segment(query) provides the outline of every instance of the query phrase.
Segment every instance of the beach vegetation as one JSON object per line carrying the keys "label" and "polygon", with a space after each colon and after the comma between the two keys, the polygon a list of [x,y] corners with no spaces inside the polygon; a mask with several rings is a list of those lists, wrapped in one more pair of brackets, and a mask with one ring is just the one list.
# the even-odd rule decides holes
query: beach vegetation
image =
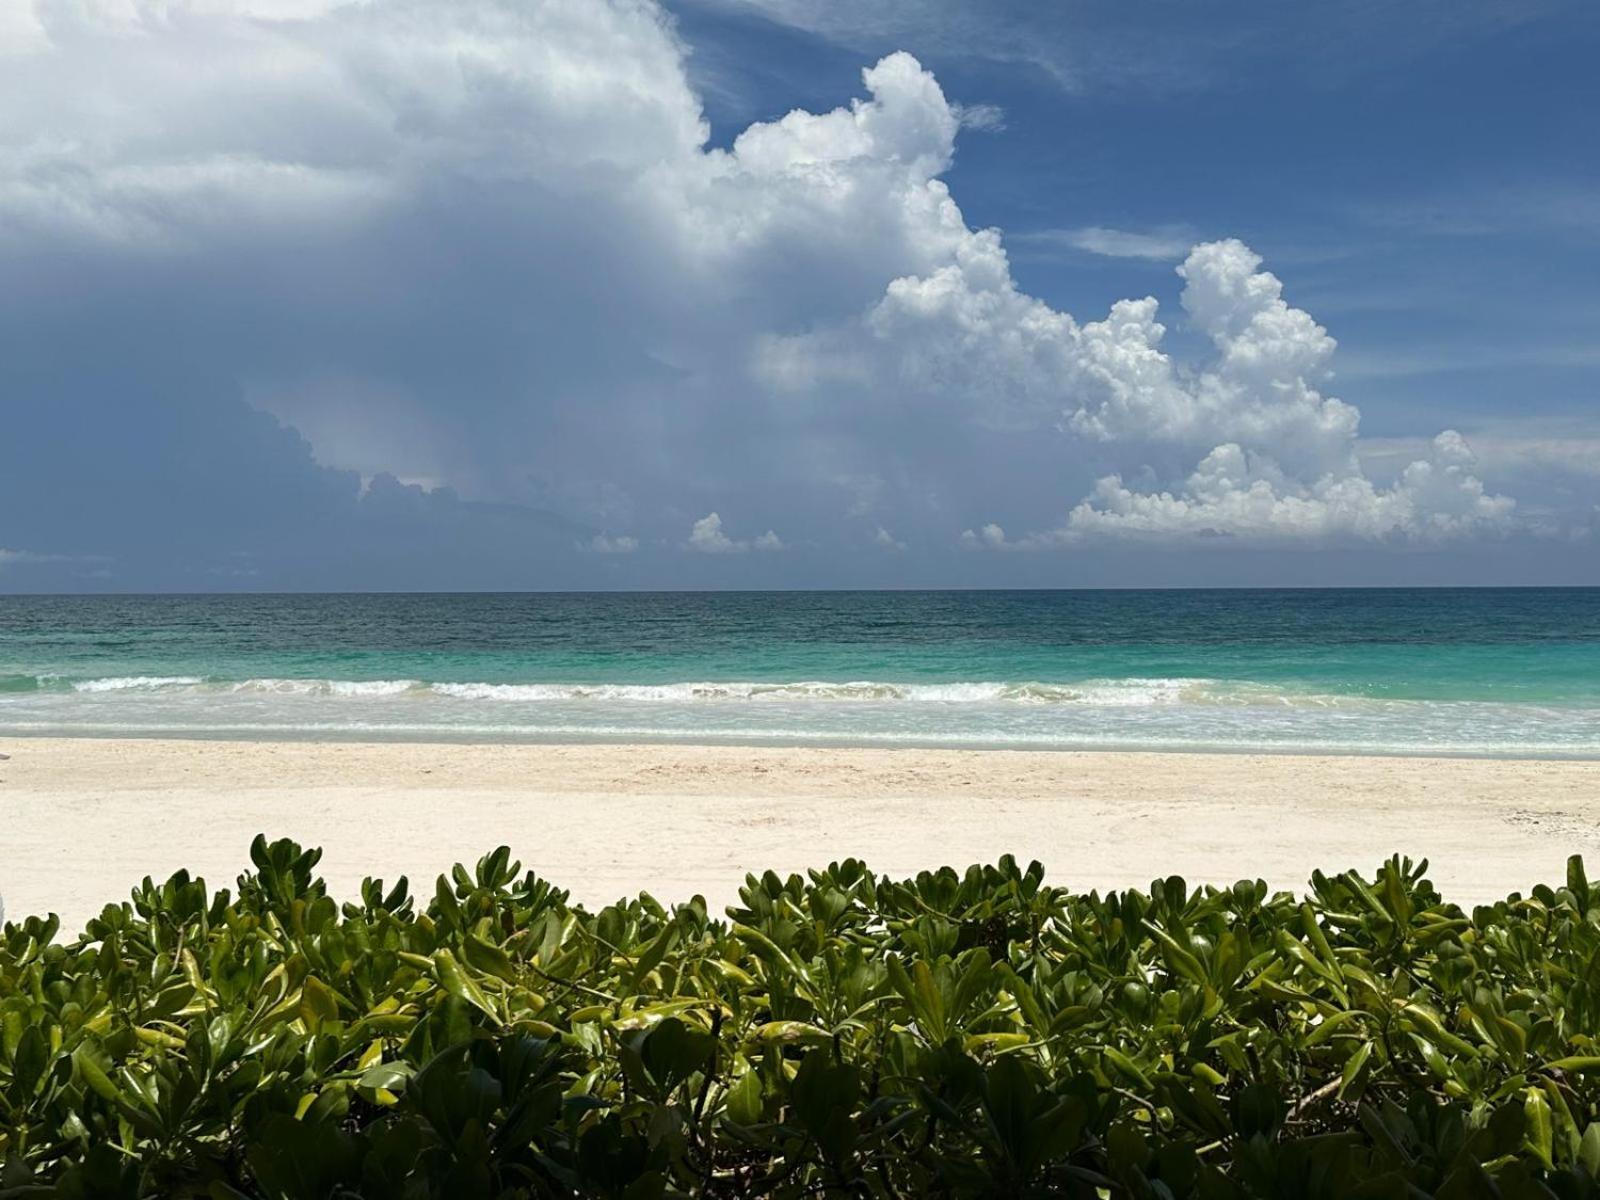
{"label": "beach vegetation", "polygon": [[590,912],[499,849],[421,890],[372,878],[341,902],[317,875],[318,851],[258,837],[234,889],[216,890],[186,873],[144,882],[67,938],[52,917],[28,917],[0,928],[0,1197],[187,1197],[322,1200],[333,1197],[1121,1197],[1161,1200],[1279,1197],[1600,1198],[1600,893],[1574,858],[1564,881],[1466,912],[1428,883],[1425,863],[1393,858],[1373,873],[1314,874],[1303,896],[1247,880],[1220,889],[1158,879],[1147,890],[1078,894],[1013,861],[890,880],[848,860],[800,875],[752,874],[726,913],[639,896]]}

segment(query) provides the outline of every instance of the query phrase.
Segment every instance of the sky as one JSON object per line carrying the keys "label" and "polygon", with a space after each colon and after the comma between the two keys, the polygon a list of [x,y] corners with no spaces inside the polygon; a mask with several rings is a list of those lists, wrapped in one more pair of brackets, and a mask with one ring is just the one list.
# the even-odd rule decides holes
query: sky
{"label": "sky", "polygon": [[1600,9],[1585,0],[1355,0],[1316,6],[1201,0],[976,4],[929,0],[10,0],[0,6],[0,591],[1600,584],[1600,72]]}

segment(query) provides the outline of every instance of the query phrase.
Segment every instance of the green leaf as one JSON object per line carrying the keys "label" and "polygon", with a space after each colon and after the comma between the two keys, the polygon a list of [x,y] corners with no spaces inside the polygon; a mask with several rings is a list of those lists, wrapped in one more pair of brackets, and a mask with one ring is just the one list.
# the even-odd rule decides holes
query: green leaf
{"label": "green leaf", "polygon": [[804,1022],[789,1020],[766,1022],[755,1031],[756,1038],[765,1042],[826,1042],[831,1040],[827,1032],[817,1027]]}
{"label": "green leaf", "polygon": [[669,923],[638,958],[631,977],[629,987],[634,994],[639,992],[646,977],[662,963],[677,934],[677,928]]}
{"label": "green leaf", "polygon": [[1307,1035],[1302,1044],[1306,1048],[1311,1048],[1321,1044],[1344,1026],[1365,1019],[1371,1019],[1371,1014],[1359,1009],[1352,1009],[1338,1012],[1324,1019]]}
{"label": "green leaf", "polygon": [[1572,892],[1581,913],[1589,908],[1590,889],[1581,855],[1571,855],[1567,862],[1567,888]]}
{"label": "green leaf", "polygon": [[473,934],[469,934],[463,942],[463,955],[468,965],[473,969],[509,982],[515,982],[518,976],[515,965],[505,950]]}
{"label": "green leaf", "polygon": [[478,985],[462,968],[450,951],[441,949],[434,953],[433,961],[440,984],[448,993],[498,1020],[498,1015],[494,1007]]}
{"label": "green leaf", "polygon": [[313,975],[308,975],[302,984],[298,1014],[310,1031],[317,1032],[324,1023],[336,1021],[339,1015],[339,1006],[336,994]]}
{"label": "green leaf", "polygon": [[725,1110],[729,1119],[739,1125],[752,1125],[759,1121],[763,1113],[763,1084],[758,1072],[751,1068],[743,1074],[728,1091],[725,1103]]}
{"label": "green leaf", "polygon": [[1103,1048],[1103,1055],[1123,1076],[1140,1087],[1147,1090],[1152,1086],[1149,1077],[1130,1057],[1113,1047]]}
{"label": "green leaf", "polygon": [[1600,1071],[1600,1056],[1572,1056],[1552,1060],[1544,1064],[1544,1070],[1557,1070],[1573,1073],[1584,1073]]}
{"label": "green leaf", "polygon": [[791,1106],[800,1124],[817,1143],[825,1158],[834,1163],[842,1162],[849,1154],[857,1138],[853,1116],[859,1092],[859,1073],[852,1065],[832,1063],[829,1050],[819,1048],[810,1052],[801,1063],[790,1086]]}
{"label": "green leaf", "polygon": [[1578,1158],[1591,1178],[1600,1179],[1600,1121],[1588,1125],[1581,1139],[1578,1152]]}
{"label": "green leaf", "polygon": [[51,1055],[46,1039],[38,1025],[29,1025],[20,1036],[12,1060],[12,1091],[19,1101],[25,1100],[34,1090],[35,1086],[43,1075]]}
{"label": "green leaf", "polygon": [[73,1052],[72,1059],[75,1071],[89,1088],[104,1099],[114,1102],[127,1100],[122,1091],[111,1078],[106,1068],[106,1064],[97,1048],[88,1043],[83,1043]]}
{"label": "green leaf", "polygon": [[1143,923],[1145,928],[1164,948],[1167,960],[1175,972],[1194,983],[1204,986],[1210,981],[1204,967],[1191,951],[1181,945],[1173,937],[1158,926],[1147,920]]}
{"label": "green leaf", "polygon": [[357,1082],[358,1087],[375,1090],[382,1089],[394,1092],[400,1091],[415,1071],[409,1064],[401,1062],[384,1062],[370,1067],[362,1073]]}
{"label": "green leaf", "polygon": [[1550,1105],[1542,1090],[1531,1087],[1525,1091],[1524,1108],[1527,1146],[1547,1168],[1553,1167],[1553,1121]]}
{"label": "green leaf", "polygon": [[1347,1060],[1341,1074],[1341,1082],[1336,1094],[1342,1100],[1354,1086],[1359,1091],[1358,1080],[1374,1049],[1373,1042],[1369,1040],[1363,1042],[1353,1055]]}
{"label": "green leaf", "polygon": [[947,1029],[943,996],[932,970],[926,961],[918,959],[913,965],[911,975],[913,986],[913,1001],[919,1024],[931,1042],[939,1043],[944,1040]]}

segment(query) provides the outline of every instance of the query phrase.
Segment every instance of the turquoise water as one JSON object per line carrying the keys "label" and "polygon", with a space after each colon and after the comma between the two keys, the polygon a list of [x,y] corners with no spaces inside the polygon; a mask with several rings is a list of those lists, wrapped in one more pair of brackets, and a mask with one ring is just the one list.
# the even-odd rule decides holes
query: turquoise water
{"label": "turquoise water", "polygon": [[0,733],[180,735],[220,737],[613,740],[1424,753],[1600,757],[1600,589],[1423,590],[0,597]]}

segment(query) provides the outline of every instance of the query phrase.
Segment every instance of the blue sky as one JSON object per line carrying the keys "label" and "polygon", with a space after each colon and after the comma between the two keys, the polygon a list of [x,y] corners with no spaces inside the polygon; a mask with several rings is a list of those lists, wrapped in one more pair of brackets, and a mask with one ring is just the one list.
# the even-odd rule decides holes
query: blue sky
{"label": "blue sky", "polygon": [[1592,151],[1600,13],[1583,3],[1250,4],[827,4],[774,0],[467,0],[455,5],[327,0],[29,0],[0,19],[0,590],[1600,583],[1600,164]]}

